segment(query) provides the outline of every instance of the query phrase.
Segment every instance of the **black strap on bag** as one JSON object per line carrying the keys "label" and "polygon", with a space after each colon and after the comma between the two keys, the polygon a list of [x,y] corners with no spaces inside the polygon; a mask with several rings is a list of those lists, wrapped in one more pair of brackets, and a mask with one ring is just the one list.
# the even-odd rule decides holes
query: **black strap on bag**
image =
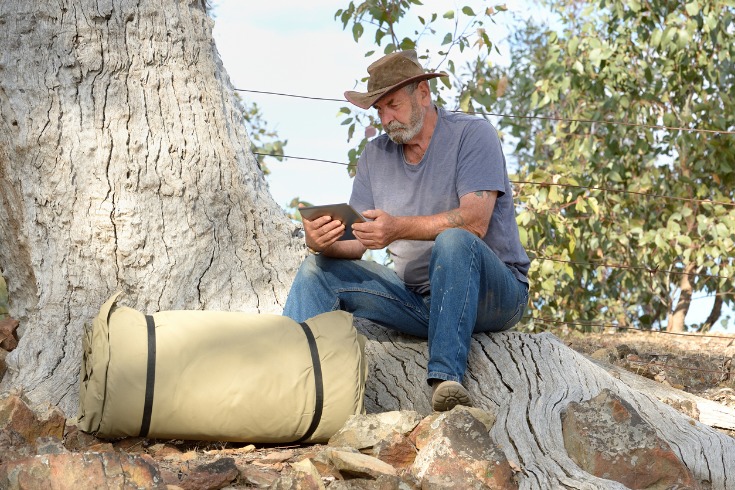
{"label": "black strap on bag", "polygon": [[149,430],[151,421],[155,380],[156,354],[156,346],[155,323],[152,315],[146,315],[147,334],[148,346],[146,384],[144,406],[142,421],[139,436],[142,437],[147,437]]}
{"label": "black strap on bag", "polygon": [[305,441],[314,433],[318,426],[322,415],[324,398],[323,379],[321,365],[316,340],[310,328],[304,321],[300,323],[307,338],[308,343],[311,355],[315,382],[315,409],[311,424],[304,435],[296,442],[299,443]]}

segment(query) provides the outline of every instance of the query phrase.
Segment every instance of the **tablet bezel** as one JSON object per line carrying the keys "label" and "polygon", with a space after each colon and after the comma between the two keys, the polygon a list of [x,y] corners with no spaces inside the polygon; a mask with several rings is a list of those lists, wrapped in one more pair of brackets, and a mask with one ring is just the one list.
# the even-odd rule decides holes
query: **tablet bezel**
{"label": "tablet bezel", "polygon": [[329,204],[312,206],[297,208],[302,217],[311,221],[322,216],[329,215],[332,219],[336,219],[342,222],[345,227],[345,233],[337,240],[348,240],[355,239],[351,226],[356,223],[369,221],[364,217],[350,205],[346,203],[340,203],[336,204]]}

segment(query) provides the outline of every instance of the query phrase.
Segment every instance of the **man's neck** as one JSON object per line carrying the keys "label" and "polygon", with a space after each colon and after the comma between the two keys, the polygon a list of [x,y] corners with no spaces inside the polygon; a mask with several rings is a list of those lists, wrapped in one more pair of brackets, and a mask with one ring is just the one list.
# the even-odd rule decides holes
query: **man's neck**
{"label": "man's neck", "polygon": [[438,112],[436,106],[432,104],[424,117],[424,123],[420,132],[412,139],[403,145],[404,156],[407,163],[414,165],[420,163],[430,144],[438,119]]}

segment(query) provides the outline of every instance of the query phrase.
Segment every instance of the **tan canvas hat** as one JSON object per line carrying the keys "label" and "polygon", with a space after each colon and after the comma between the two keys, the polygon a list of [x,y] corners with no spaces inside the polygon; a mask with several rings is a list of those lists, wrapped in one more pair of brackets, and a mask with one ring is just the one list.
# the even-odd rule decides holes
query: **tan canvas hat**
{"label": "tan canvas hat", "polygon": [[425,72],[418,60],[416,50],[407,50],[389,54],[372,63],[367,70],[369,74],[368,85],[368,91],[364,93],[353,91],[348,91],[344,93],[347,100],[353,104],[363,109],[368,109],[383,96],[413,82],[443,76],[449,76],[445,73]]}

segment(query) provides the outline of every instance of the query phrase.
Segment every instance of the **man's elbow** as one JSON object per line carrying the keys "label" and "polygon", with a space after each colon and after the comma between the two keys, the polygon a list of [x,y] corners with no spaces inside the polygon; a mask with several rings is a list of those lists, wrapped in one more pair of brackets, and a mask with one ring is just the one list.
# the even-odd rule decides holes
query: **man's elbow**
{"label": "man's elbow", "polygon": [[469,223],[467,229],[469,231],[480,238],[484,238],[488,232],[490,221],[489,219],[479,219],[481,220],[476,220]]}

